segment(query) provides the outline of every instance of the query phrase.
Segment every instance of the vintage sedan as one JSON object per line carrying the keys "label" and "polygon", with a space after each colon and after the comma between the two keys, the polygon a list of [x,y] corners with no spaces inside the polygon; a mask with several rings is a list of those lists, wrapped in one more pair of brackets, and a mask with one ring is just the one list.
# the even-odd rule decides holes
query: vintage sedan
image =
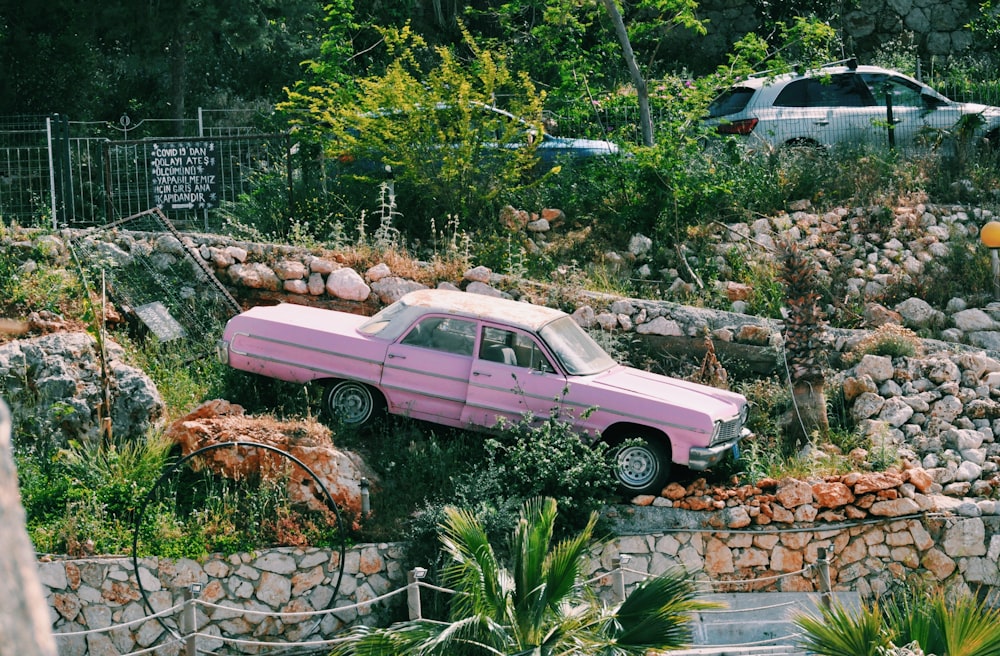
{"label": "vintage sedan", "polygon": [[361,427],[383,411],[455,427],[493,429],[505,422],[542,421],[555,415],[568,422],[590,443],[602,439],[614,446],[625,444],[618,452],[616,472],[621,489],[630,494],[658,494],[669,479],[673,463],[702,471],[719,462],[747,433],[748,401],[740,394],[619,365],[565,312],[533,304],[449,290],[424,290],[411,292],[371,317],[292,304],[256,307],[229,320],[218,348],[219,359],[235,368],[290,382],[324,382],[323,413],[346,426]]}

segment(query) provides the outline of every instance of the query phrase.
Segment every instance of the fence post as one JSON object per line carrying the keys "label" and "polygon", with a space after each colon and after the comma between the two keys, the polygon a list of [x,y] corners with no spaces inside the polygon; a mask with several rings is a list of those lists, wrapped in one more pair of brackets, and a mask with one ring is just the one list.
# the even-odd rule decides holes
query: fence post
{"label": "fence post", "polygon": [[821,594],[821,601],[825,609],[830,610],[832,604],[831,595],[831,587],[829,566],[828,551],[826,547],[822,547],[817,550],[818,556],[817,561],[819,585]]}
{"label": "fence post", "polygon": [[612,563],[613,567],[612,576],[612,587],[613,597],[615,602],[623,602],[625,599],[625,590],[624,573],[621,567],[630,561],[631,557],[629,554],[619,554],[613,558]]}
{"label": "fence post", "polygon": [[53,117],[50,116],[46,118],[46,133],[49,181],[50,206],[50,210],[52,217],[52,227],[55,232],[58,228],[57,196],[56,194],[56,178],[53,131],[52,122]]}
{"label": "fence post", "polygon": [[417,567],[407,572],[407,581],[408,585],[407,594],[408,611],[410,620],[422,619],[420,592],[418,582],[426,576],[427,571],[425,568]]}
{"label": "fence post", "polygon": [[893,110],[893,97],[891,92],[887,91],[886,94],[886,107],[888,130],[888,145],[891,150],[895,150],[896,145],[895,136],[895,122]]}
{"label": "fence post", "polygon": [[197,630],[196,610],[195,605],[194,596],[199,593],[201,588],[200,584],[193,584],[188,587],[183,589],[182,593],[183,599],[183,610],[181,631],[185,638],[185,656],[197,656],[197,638],[195,634]]}

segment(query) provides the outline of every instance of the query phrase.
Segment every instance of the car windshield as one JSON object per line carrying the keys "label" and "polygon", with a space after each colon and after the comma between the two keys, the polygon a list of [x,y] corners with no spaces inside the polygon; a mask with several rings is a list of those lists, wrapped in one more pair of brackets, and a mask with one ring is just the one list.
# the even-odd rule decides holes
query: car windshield
{"label": "car windshield", "polygon": [[725,91],[710,104],[708,109],[710,118],[714,118],[728,115],[740,112],[744,109],[754,93],[753,88],[743,87],[734,87]]}
{"label": "car windshield", "polygon": [[569,316],[565,316],[548,323],[538,333],[552,351],[567,373],[571,375],[593,375],[604,371],[616,365],[616,361],[609,355]]}

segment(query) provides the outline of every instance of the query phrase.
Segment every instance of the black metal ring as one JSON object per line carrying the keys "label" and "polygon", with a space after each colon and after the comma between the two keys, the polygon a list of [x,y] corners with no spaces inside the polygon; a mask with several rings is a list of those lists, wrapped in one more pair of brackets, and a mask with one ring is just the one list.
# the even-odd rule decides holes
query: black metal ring
{"label": "black metal ring", "polygon": [[[155,613],[141,580],[137,555],[139,532],[146,509],[154,494],[162,483],[187,461],[205,452],[221,448],[238,447],[261,448],[284,456],[302,468],[317,484],[325,497],[326,504],[335,514],[340,543],[339,553],[340,566],[336,584],[334,588],[330,603],[335,602],[343,577],[346,557],[346,537],[340,512],[323,482],[314,472],[299,459],[287,452],[267,444],[252,442],[235,441],[209,445],[198,449],[180,459],[164,472],[146,495],[136,514],[133,526],[132,561],[137,584],[145,606],[151,614]],[[166,631],[170,632],[171,628],[166,625],[160,616],[155,618]]]}

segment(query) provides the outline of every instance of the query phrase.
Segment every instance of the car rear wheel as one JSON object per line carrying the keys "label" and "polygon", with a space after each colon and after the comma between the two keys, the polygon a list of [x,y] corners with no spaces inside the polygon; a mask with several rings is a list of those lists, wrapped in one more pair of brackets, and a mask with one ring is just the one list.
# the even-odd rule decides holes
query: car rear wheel
{"label": "car rear wheel", "polygon": [[324,394],[322,410],[328,418],[350,428],[359,428],[368,424],[384,410],[384,400],[378,391],[365,384],[354,381],[345,380],[332,382],[328,385]]}
{"label": "car rear wheel", "polygon": [[672,465],[670,448],[664,438],[644,432],[636,432],[620,436],[612,443],[617,449],[615,456],[615,471],[620,491],[627,495],[641,495],[650,494],[659,495],[669,479]]}

